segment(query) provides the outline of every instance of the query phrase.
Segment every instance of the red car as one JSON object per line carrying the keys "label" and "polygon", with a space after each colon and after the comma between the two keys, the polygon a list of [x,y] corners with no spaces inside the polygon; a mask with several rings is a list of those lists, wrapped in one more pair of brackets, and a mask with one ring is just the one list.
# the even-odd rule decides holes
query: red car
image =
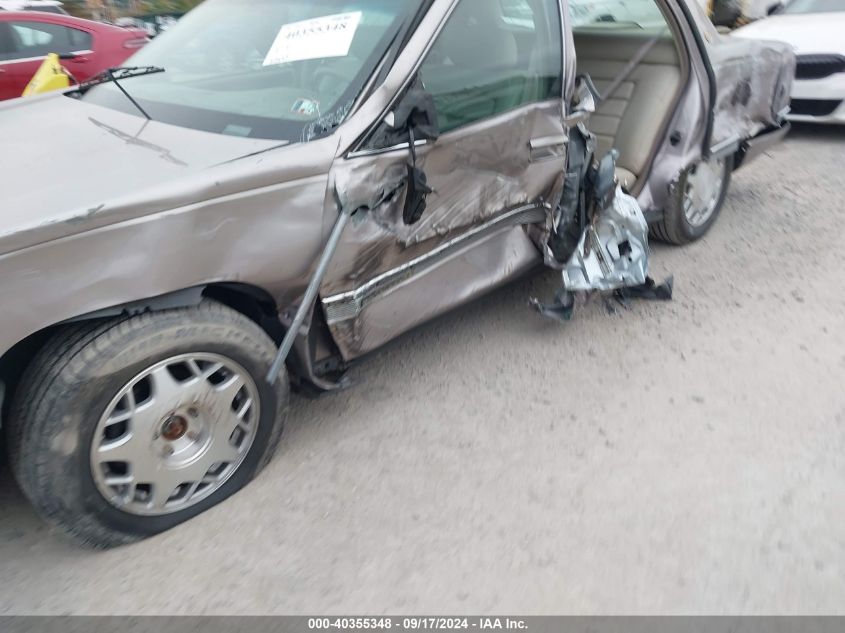
{"label": "red car", "polygon": [[147,33],[138,29],[128,29],[64,15],[30,11],[26,12],[0,12],[0,100],[19,97],[48,54],[55,53],[61,55],[63,64],[78,83],[87,80],[108,68],[119,66],[131,55],[148,42]]}

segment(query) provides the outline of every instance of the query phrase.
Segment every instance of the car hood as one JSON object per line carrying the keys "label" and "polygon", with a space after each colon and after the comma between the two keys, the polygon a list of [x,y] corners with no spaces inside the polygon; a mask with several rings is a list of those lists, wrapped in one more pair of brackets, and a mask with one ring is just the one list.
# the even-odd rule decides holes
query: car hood
{"label": "car hood", "polygon": [[[3,150],[0,154],[0,190],[4,195],[0,210],[0,253],[78,232],[73,228],[83,222],[89,229],[126,218],[130,207],[134,216],[160,211],[193,201],[180,194],[182,183],[189,183],[215,166],[280,145],[280,141],[247,139],[203,132],[151,121],[53,93],[42,97],[14,100],[0,105],[0,134]],[[99,218],[97,223],[86,222],[93,217],[109,214],[111,218]]]}
{"label": "car hood", "polygon": [[790,44],[797,54],[832,53],[845,53],[845,39],[842,35],[845,30],[845,12],[832,12],[800,15],[775,15],[741,28],[733,32],[733,36],[755,39],[779,40]]}

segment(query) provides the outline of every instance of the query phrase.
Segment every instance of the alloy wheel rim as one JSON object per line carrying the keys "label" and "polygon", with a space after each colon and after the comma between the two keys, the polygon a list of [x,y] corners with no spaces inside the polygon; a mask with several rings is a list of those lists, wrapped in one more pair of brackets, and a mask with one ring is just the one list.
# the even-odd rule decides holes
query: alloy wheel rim
{"label": "alloy wheel rim", "polygon": [[724,158],[708,161],[704,161],[691,168],[686,177],[683,203],[685,218],[691,226],[697,228],[702,226],[710,220],[718,206],[724,180]]}
{"label": "alloy wheel rim", "polygon": [[175,513],[195,505],[221,488],[241,466],[255,439],[259,422],[260,402],[256,384],[244,368],[230,359],[216,354],[197,353],[176,356],[160,362],[142,371],[124,386],[112,400],[98,422],[90,450],[91,471],[98,491],[113,506],[127,513],[146,516],[159,516]]}

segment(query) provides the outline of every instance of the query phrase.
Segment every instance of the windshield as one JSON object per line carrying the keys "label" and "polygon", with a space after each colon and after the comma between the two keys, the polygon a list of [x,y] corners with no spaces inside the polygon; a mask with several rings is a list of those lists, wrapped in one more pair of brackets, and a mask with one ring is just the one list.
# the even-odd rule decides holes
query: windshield
{"label": "windshield", "polygon": [[834,12],[841,12],[845,11],[845,0],[794,0],[786,5],[779,13],[786,14],[804,14]]}
{"label": "windshield", "polygon": [[[345,118],[364,86],[403,26],[419,6],[418,0],[208,0],[125,63],[129,66],[159,66],[167,72],[126,79],[121,83],[154,120],[224,134],[291,141],[309,140],[334,128]],[[112,84],[103,84],[88,91],[82,99],[134,114],[139,112]]]}

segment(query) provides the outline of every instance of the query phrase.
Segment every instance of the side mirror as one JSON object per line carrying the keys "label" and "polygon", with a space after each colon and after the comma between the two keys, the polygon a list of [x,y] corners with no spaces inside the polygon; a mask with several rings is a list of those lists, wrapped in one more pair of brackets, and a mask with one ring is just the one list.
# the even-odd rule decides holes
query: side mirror
{"label": "side mirror", "polygon": [[426,174],[417,164],[416,141],[421,140],[436,140],[440,134],[436,106],[432,95],[426,91],[418,77],[415,83],[402,98],[395,109],[385,117],[384,123],[392,133],[407,140],[409,144],[409,154],[410,160],[407,164],[406,194],[403,212],[403,218],[406,225],[416,224],[422,217],[427,207],[427,197],[435,191],[429,186]]}
{"label": "side mirror", "polygon": [[399,102],[396,108],[385,116],[384,122],[386,126],[398,134],[405,136],[406,141],[410,134],[418,140],[436,140],[440,134],[436,108],[433,97],[418,84],[410,89]]}
{"label": "side mirror", "polygon": [[589,75],[579,75],[576,79],[575,94],[571,105],[569,114],[563,118],[566,126],[574,126],[586,121],[596,111],[599,94]]}

